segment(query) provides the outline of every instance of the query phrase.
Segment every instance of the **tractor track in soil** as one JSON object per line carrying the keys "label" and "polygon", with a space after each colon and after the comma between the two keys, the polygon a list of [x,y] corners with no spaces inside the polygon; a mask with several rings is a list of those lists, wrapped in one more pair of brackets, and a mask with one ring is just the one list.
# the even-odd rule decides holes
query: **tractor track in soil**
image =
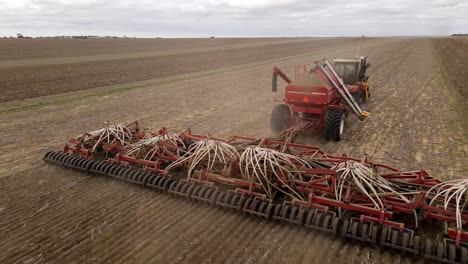
{"label": "tractor track in soil", "polygon": [[[100,126],[103,120],[129,122],[138,119],[153,129],[163,126],[178,130],[191,126],[194,131],[225,136],[235,134],[258,137],[268,135],[268,118],[272,103],[270,92],[271,66],[259,65],[166,83],[160,86],[144,85],[141,88],[87,97],[87,99],[0,114],[0,126],[5,144],[0,145],[0,231],[0,263],[11,263],[255,263],[412,263],[421,261],[406,255],[396,255],[386,250],[334,238],[322,233],[284,224],[269,223],[222,209],[210,207],[107,179],[98,178],[44,164],[40,159],[47,149],[58,149],[66,138]],[[338,143],[325,141],[320,135],[301,137],[302,141],[316,145],[328,152],[362,156],[366,153],[374,160],[405,169],[425,168],[434,176],[447,179],[463,177],[467,172],[465,157],[467,147],[464,132],[466,105],[463,95],[466,78],[459,70],[467,67],[465,51],[468,44],[457,39],[378,39],[359,44],[361,52],[369,56],[372,99],[366,107],[371,113],[370,119],[362,124],[352,119],[342,141]],[[308,50],[304,58],[278,59],[277,64],[290,75],[294,75],[294,65],[327,57],[340,57],[354,54],[356,47],[353,42],[332,50]]]}

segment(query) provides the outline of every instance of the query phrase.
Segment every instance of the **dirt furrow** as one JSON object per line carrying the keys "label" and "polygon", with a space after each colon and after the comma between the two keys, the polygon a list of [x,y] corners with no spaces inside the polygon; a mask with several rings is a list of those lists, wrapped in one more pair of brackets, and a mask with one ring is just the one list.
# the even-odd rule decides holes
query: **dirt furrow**
{"label": "dirt furrow", "polygon": [[[227,251],[216,238],[219,237],[223,237],[228,242],[237,237],[237,243],[236,248],[242,247],[249,239],[251,237],[258,233],[263,228],[257,224],[253,219],[243,219],[247,216],[237,215],[229,222],[224,222],[217,226],[216,230],[211,230],[210,234],[206,236],[208,238],[200,237],[195,241],[194,245],[187,249],[188,250],[187,254],[181,255],[178,263],[190,263],[197,262],[203,259],[210,262],[215,262],[218,260],[213,258],[209,255],[212,254],[218,256]],[[232,254],[234,250],[228,247],[230,249],[228,254]],[[244,234],[244,236],[239,237],[237,234]],[[251,228],[253,223],[256,228]],[[228,212],[231,214],[237,214],[234,212]],[[221,262],[225,262],[227,260],[220,260]],[[248,236],[245,235],[247,230]]]}
{"label": "dirt furrow", "polygon": [[[157,259],[162,262],[171,263],[180,263],[182,260],[184,263],[188,255],[182,254],[182,248],[186,251],[193,252],[197,251],[202,246],[201,241],[212,241],[217,232],[212,230],[222,230],[225,225],[231,226],[233,228],[237,228],[236,222],[239,220],[239,216],[231,213],[228,213],[218,208],[205,208],[209,212],[201,212],[194,214],[195,220],[191,221],[190,218],[181,223],[179,227],[172,227],[170,231],[164,233],[170,235],[158,240],[156,237],[153,243],[158,250],[153,251],[151,246],[141,251],[134,255],[134,259],[142,260],[142,262],[149,262],[153,259]],[[208,223],[211,228],[204,228]],[[200,214],[205,214],[204,216],[200,216]]]}
{"label": "dirt furrow", "polygon": [[[105,185],[112,184],[116,184],[113,182],[101,182],[101,185],[96,185],[90,181],[87,183],[91,185],[83,185],[76,189],[76,193],[71,193],[67,190],[64,196],[60,195],[58,199],[55,204],[49,204],[49,201],[45,201],[46,205],[41,207],[38,211],[30,211],[35,207],[24,207],[24,211],[19,211],[18,218],[11,221],[13,225],[18,225],[22,222],[17,220],[23,217],[26,221],[35,219],[33,220],[40,222],[53,222],[61,217],[61,215],[57,215],[51,218],[48,212],[59,211],[62,213],[60,214],[72,213],[78,216],[81,212],[77,209],[83,206],[83,203],[86,204],[97,199],[101,199],[102,196],[95,197],[86,195],[95,191],[98,192]],[[26,201],[22,204],[34,204],[35,198],[37,197],[31,197],[31,201]],[[73,203],[77,196],[81,196],[82,195],[85,197],[77,203]],[[26,212],[26,211],[33,214],[28,218],[23,216]],[[11,226],[10,229],[14,230],[16,226]],[[110,193],[109,196],[115,195],[114,193]],[[71,200],[67,202],[67,198]]]}
{"label": "dirt furrow", "polygon": [[[91,210],[84,210],[81,208],[76,208],[69,214],[59,212],[59,214],[55,216],[56,220],[39,222],[38,226],[45,235],[40,235],[32,241],[29,240],[35,250],[29,250],[22,253],[27,254],[33,254],[34,251],[41,250],[43,245],[53,245],[48,247],[48,251],[54,252],[52,251],[57,247],[64,247],[64,245],[68,239],[70,244],[76,244],[79,236],[82,232],[86,236],[90,235],[90,229],[95,226],[99,226],[102,223],[107,221],[110,217],[114,218],[114,221],[117,221],[117,216],[121,215],[120,211],[133,204],[125,196],[120,200],[113,197],[110,199],[106,199],[106,197],[101,197],[107,200],[112,204],[112,207],[105,203],[101,203],[100,206],[96,207]],[[36,233],[37,229],[38,228],[34,227],[30,230],[26,230],[23,232],[21,237],[17,237],[18,242],[22,240],[27,241],[29,235]],[[80,214],[88,215],[83,223],[83,218],[79,217]],[[9,259],[14,260],[14,255],[10,255]],[[109,206],[113,209],[111,210],[104,209]],[[61,245],[57,244],[57,240],[61,240]],[[54,233],[52,230],[57,230],[59,234]],[[36,245],[41,245],[41,247],[37,249]],[[11,239],[8,243],[14,243]],[[47,251],[47,255],[51,254]],[[112,225],[112,223],[108,223],[107,224]]]}
{"label": "dirt furrow", "polygon": [[[129,230],[135,238],[138,238],[138,234],[145,235],[146,239],[143,243],[148,243],[147,236],[153,232],[151,231],[156,231],[160,236],[169,231],[173,225],[174,226],[175,219],[179,219],[186,214],[196,214],[201,205],[188,203],[182,204],[180,200],[176,199],[172,201],[171,206],[166,209],[164,215],[156,214],[144,217],[146,224],[142,226],[138,224],[136,225],[135,230]],[[110,246],[108,250],[109,256],[103,261],[119,261],[124,258],[132,256],[133,252],[141,249],[141,247],[133,247],[132,240],[128,238],[116,243],[118,244],[114,247]],[[131,221],[135,223],[136,221]]]}

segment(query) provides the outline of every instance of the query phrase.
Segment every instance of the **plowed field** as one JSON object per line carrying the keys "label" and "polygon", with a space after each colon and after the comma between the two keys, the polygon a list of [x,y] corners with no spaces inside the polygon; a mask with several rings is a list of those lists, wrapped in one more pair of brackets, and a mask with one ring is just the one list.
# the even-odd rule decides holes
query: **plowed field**
{"label": "plowed field", "polygon": [[405,169],[425,169],[433,176],[445,179],[464,178],[467,173],[467,119],[468,43],[465,39],[445,38],[343,39],[270,39],[208,40],[128,40],[124,43],[98,40],[83,40],[89,42],[24,42],[0,46],[0,111],[0,263],[412,263],[419,260],[357,243],[351,243],[317,232],[242,216],[236,213],[208,207],[103,178],[98,178],[44,164],[41,160],[46,151],[59,149],[67,138],[100,127],[105,120],[124,123],[136,120],[153,129],[164,126],[176,131],[191,127],[195,132],[224,136],[235,134],[258,137],[269,135],[268,119],[274,97],[270,91],[272,65],[278,65],[293,76],[295,64],[310,63],[317,59],[353,56],[359,46],[360,53],[368,55],[372,66],[370,70],[371,100],[366,107],[372,116],[363,123],[350,118],[343,140],[339,143],[326,141],[321,134],[304,135],[298,140],[319,146],[329,153],[363,156],[368,153],[370,159]]}

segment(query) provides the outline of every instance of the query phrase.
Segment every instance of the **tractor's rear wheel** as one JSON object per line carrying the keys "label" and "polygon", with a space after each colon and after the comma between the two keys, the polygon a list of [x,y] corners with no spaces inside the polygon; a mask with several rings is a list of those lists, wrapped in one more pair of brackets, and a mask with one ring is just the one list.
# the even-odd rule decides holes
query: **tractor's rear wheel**
{"label": "tractor's rear wheel", "polygon": [[328,111],[326,118],[326,129],[325,134],[327,139],[330,140],[340,141],[345,127],[345,120],[346,116],[344,110],[340,109],[332,109]]}
{"label": "tractor's rear wheel", "polygon": [[271,116],[270,120],[270,124],[272,132],[275,134],[277,134],[288,128],[289,123],[291,118],[291,112],[289,106],[284,104],[278,104],[273,107]]}

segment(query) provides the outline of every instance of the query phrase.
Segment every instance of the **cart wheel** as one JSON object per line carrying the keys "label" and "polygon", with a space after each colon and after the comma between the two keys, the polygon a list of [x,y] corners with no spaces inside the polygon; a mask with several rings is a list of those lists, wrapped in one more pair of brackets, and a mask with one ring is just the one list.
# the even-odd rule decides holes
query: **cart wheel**
{"label": "cart wheel", "polygon": [[326,124],[325,134],[327,139],[330,140],[340,141],[345,128],[345,122],[346,116],[344,110],[340,109],[332,109],[328,111],[326,118]]}
{"label": "cart wheel", "polygon": [[288,105],[282,104],[278,104],[273,107],[271,115],[270,122],[271,129],[274,134],[278,134],[284,130],[287,129],[291,118],[291,111]]}

